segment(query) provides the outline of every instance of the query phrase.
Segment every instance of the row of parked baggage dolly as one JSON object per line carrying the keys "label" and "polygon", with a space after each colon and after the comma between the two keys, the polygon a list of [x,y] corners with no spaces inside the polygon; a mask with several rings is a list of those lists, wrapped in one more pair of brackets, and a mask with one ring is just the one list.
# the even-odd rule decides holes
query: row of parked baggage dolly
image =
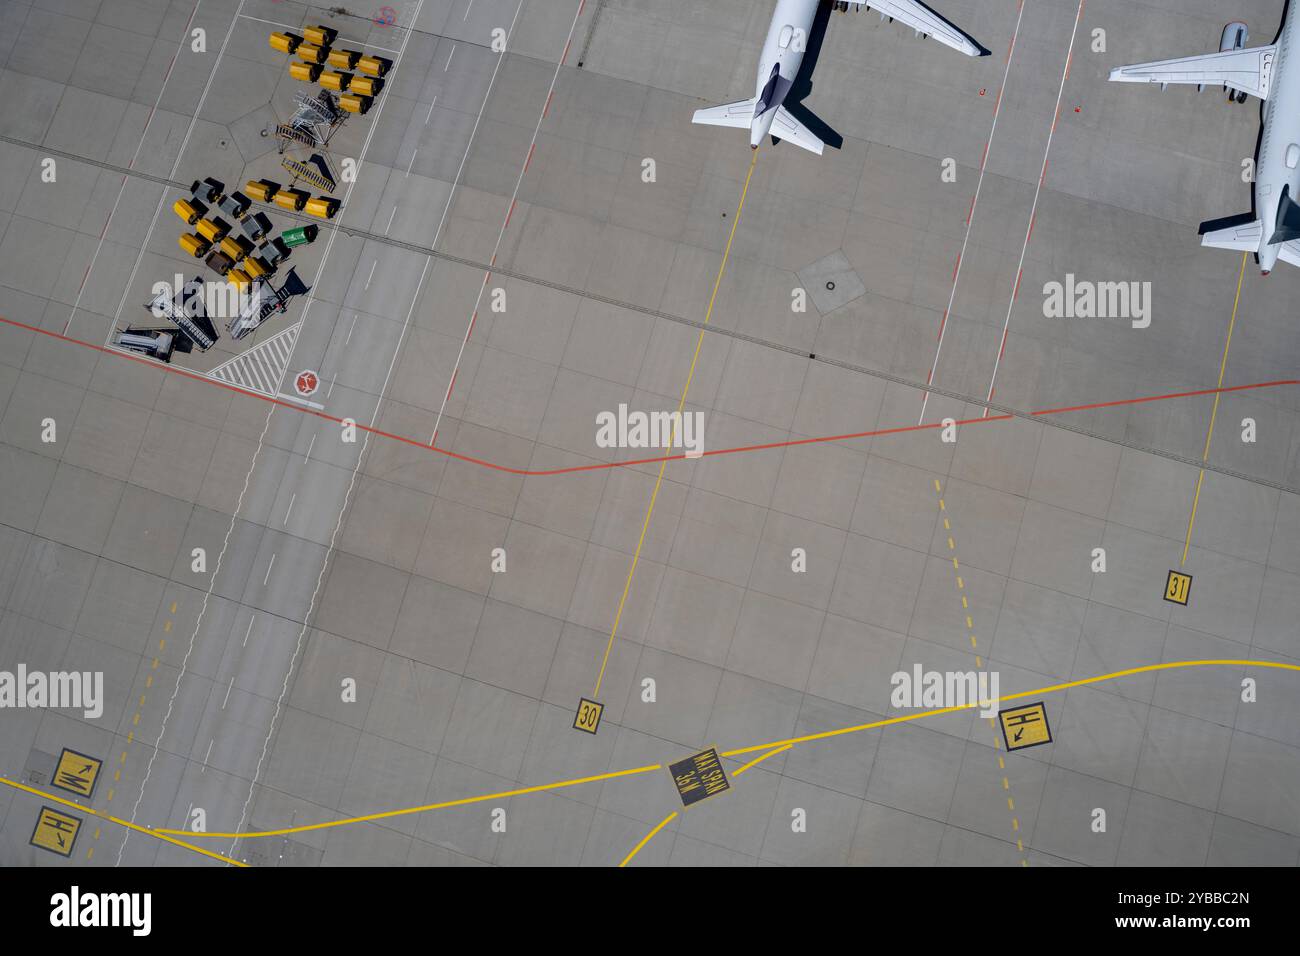
{"label": "row of parked baggage dolly", "polygon": [[[190,256],[201,258],[215,271],[241,288],[246,288],[256,279],[268,278],[274,273],[276,265],[288,257],[290,248],[313,240],[316,230],[315,225],[286,230],[279,238],[268,238],[271,222],[263,213],[247,214],[251,203],[248,197],[238,191],[223,196],[221,183],[209,178],[192,184],[190,197],[177,200],[173,205],[173,211],[196,231],[179,236],[180,247]],[[242,235],[234,233],[230,225],[217,216],[207,217],[210,203],[229,213],[238,221]],[[333,205],[327,215],[333,216],[338,201],[329,199]],[[300,190],[291,190],[299,196],[307,195]],[[265,184],[276,189],[274,183]]]}
{"label": "row of parked baggage dolly", "polygon": [[337,212],[341,203],[336,198],[324,196],[314,197],[307,191],[290,187],[282,187],[271,181],[266,179],[246,182],[245,191],[255,200],[296,212],[304,211],[319,218],[331,219]]}
{"label": "row of parked baggage dolly", "polygon": [[[391,64],[384,58],[345,49],[331,49],[330,45],[337,36],[336,31],[325,26],[304,27],[302,36],[289,32],[277,32],[270,34],[269,42],[273,49],[291,55],[296,53],[299,59],[290,63],[289,72],[294,79],[306,82],[319,82],[322,87],[341,94],[338,104],[346,111],[362,114],[366,113],[383,84],[383,78]],[[325,64],[334,69],[323,70]]]}

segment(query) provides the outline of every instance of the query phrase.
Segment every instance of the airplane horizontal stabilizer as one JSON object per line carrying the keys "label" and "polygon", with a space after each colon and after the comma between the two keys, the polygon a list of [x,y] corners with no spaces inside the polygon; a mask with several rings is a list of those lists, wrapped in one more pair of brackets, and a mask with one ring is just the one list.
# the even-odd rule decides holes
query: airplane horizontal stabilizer
{"label": "airplane horizontal stabilizer", "polygon": [[1300,267],[1300,240],[1293,240],[1282,243],[1279,253],[1279,259],[1288,263],[1294,266]]}
{"label": "airplane horizontal stabilizer", "polygon": [[781,140],[793,143],[818,155],[822,155],[824,147],[823,141],[809,130],[784,108],[779,107],[771,129],[771,134]]}
{"label": "airplane horizontal stabilizer", "polygon": [[1247,252],[1258,251],[1263,233],[1263,223],[1258,220],[1254,221],[1207,232],[1202,235],[1202,245],[1208,247]]}
{"label": "airplane horizontal stabilizer", "polygon": [[746,100],[697,110],[691,122],[698,124],[740,128],[749,128],[753,122],[757,100],[753,98]]}

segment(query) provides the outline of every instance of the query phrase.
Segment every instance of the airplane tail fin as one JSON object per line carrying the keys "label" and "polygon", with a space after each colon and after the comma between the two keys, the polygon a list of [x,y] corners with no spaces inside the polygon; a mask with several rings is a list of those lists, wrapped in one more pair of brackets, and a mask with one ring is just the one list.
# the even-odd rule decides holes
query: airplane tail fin
{"label": "airplane tail fin", "polygon": [[697,110],[691,121],[696,124],[741,128],[749,128],[753,122],[757,100],[751,97],[750,99]]}
{"label": "airplane tail fin", "polygon": [[1209,228],[1219,223],[1210,221],[1201,226],[1202,246],[1236,251],[1251,252],[1258,252],[1263,232],[1263,222],[1256,219],[1217,229]]}
{"label": "airplane tail fin", "polygon": [[824,142],[812,132],[782,106],[778,110],[771,129],[772,135],[782,140],[790,142],[818,155],[822,155],[824,148]]}

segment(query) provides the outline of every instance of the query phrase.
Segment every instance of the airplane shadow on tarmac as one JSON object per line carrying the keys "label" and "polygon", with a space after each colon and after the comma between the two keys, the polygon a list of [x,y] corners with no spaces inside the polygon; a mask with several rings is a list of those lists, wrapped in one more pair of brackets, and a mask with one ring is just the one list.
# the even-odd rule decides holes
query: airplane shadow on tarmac
{"label": "airplane shadow on tarmac", "polygon": [[[809,109],[803,102],[813,91],[812,77],[819,59],[826,32],[833,9],[834,3],[822,3],[814,20],[808,42],[808,46],[799,72],[783,104],[788,112],[828,146],[842,150],[843,137]],[[973,43],[980,48],[982,57],[990,54],[986,47],[971,38]],[[772,136],[773,142],[779,142],[779,137]]]}

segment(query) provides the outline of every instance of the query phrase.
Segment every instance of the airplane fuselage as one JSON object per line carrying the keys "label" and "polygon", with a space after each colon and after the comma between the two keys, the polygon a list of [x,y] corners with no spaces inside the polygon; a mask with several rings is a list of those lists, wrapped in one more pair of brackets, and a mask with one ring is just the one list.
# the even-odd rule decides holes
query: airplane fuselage
{"label": "airplane fuselage", "polygon": [[1258,254],[1260,271],[1266,275],[1272,270],[1278,258],[1280,246],[1271,242],[1284,190],[1288,191],[1291,198],[1300,201],[1300,56],[1293,62],[1300,36],[1300,20],[1288,11],[1276,48],[1268,97],[1265,103],[1262,136],[1256,168],[1255,196],[1257,213],[1263,227]]}
{"label": "airplane fuselage", "polygon": [[751,127],[750,145],[756,149],[770,132],[779,107],[783,104],[801,67],[820,0],[778,0],[760,58],[757,75],[755,96],[757,103]]}

